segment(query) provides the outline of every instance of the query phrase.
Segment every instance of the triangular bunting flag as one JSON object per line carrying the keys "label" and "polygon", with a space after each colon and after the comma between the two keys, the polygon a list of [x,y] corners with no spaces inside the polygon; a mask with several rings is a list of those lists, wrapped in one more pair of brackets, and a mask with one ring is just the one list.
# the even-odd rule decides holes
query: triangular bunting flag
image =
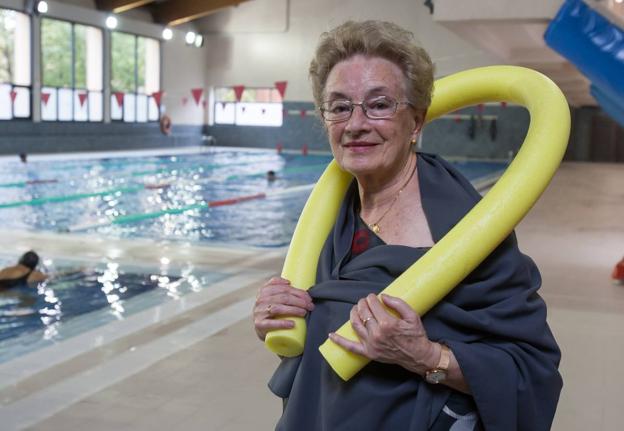
{"label": "triangular bunting flag", "polygon": [[245,87],[244,85],[237,85],[232,87],[235,93],[236,101],[239,102],[241,101],[242,95],[244,91]]}
{"label": "triangular bunting flag", "polygon": [[284,97],[287,85],[287,81],[277,81],[276,83],[275,81],[275,86],[279,93],[283,100]]}
{"label": "triangular bunting flag", "polygon": [[80,106],[83,107],[88,95],[86,94],[88,93],[79,93],[78,95]]}
{"label": "triangular bunting flag", "polygon": [[17,92],[15,90],[11,90],[10,93],[10,97],[12,102],[16,102],[15,101],[17,95]]}
{"label": "triangular bunting flag", "polygon": [[115,92],[114,95],[116,99],[118,106],[121,107],[123,106],[124,98],[124,93],[122,92]]}
{"label": "triangular bunting flag", "polygon": [[50,97],[50,93],[46,92],[42,92],[41,95],[41,99],[44,105],[45,106],[46,106],[48,102]]}
{"label": "triangular bunting flag", "polygon": [[197,106],[198,105],[199,106],[201,98],[203,94],[203,88],[193,88],[195,89],[191,89],[191,92]]}
{"label": "triangular bunting flag", "polygon": [[161,104],[161,100],[164,92],[162,91],[152,92],[152,96],[158,108],[159,107],[160,109]]}

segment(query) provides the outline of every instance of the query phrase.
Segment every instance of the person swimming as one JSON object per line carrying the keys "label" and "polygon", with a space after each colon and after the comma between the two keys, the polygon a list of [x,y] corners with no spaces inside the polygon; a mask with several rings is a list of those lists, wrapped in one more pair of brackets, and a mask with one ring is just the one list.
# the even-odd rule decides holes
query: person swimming
{"label": "person swimming", "polygon": [[39,262],[39,257],[36,252],[31,250],[23,254],[16,265],[6,267],[0,270],[0,290],[4,290],[19,286],[44,281],[49,277],[46,274],[39,271],[36,268]]}

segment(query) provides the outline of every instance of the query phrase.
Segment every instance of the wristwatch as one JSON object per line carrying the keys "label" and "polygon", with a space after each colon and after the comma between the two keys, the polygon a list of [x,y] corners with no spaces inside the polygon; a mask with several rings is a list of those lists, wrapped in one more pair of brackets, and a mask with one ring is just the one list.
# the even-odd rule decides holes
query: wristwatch
{"label": "wristwatch", "polygon": [[448,370],[450,362],[450,349],[445,344],[441,344],[441,352],[439,361],[436,367],[433,369],[426,371],[425,375],[425,379],[428,383],[433,384],[438,384],[443,382],[447,378]]}

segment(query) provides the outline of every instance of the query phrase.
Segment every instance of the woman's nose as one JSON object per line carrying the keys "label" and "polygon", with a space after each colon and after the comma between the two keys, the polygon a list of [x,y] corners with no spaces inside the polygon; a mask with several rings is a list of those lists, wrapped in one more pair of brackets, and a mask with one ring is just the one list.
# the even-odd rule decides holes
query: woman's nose
{"label": "woman's nose", "polygon": [[350,117],[347,122],[345,129],[349,131],[355,131],[367,128],[369,124],[369,120],[365,113],[363,106],[360,104],[356,105],[353,105],[353,110]]}

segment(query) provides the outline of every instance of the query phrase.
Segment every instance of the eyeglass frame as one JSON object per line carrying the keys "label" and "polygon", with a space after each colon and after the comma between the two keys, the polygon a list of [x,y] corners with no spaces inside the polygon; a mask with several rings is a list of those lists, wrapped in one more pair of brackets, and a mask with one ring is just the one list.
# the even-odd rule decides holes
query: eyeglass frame
{"label": "eyeglass frame", "polygon": [[348,102],[350,107],[349,115],[343,119],[327,119],[324,112],[329,111],[321,106],[319,109],[321,116],[325,121],[335,123],[347,121],[352,117],[355,107],[360,106],[366,118],[373,120],[389,119],[394,117],[398,110],[398,106],[404,104],[415,108],[414,103],[407,101],[399,101],[389,96],[377,96],[379,97],[368,99],[369,100],[373,100],[382,98],[394,101],[394,111],[390,115],[381,117],[370,117],[364,104],[368,101],[364,100],[361,102],[357,103],[347,99],[340,99],[324,101],[323,104],[341,101],[344,102]]}

